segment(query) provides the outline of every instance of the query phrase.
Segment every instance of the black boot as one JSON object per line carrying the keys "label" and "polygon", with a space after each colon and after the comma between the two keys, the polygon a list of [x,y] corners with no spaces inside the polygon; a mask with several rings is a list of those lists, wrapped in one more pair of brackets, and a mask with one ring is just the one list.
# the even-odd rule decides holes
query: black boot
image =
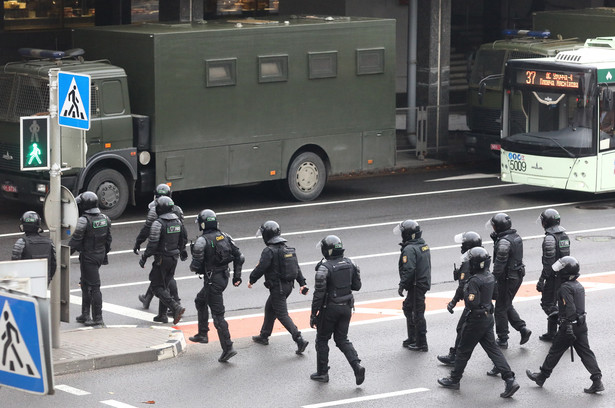
{"label": "black boot", "polygon": [[139,300],[142,304],[144,309],[149,309],[150,305],[151,302],[154,296],[152,291],[148,289],[148,291],[143,295],[138,295]]}
{"label": "black boot", "polygon": [[406,348],[407,348],[411,345],[415,345],[416,343],[416,341],[414,337],[410,337],[408,338],[402,342],[402,346]]}
{"label": "black boot", "polygon": [[501,348],[503,349],[507,349],[508,347],[508,339],[499,338],[499,336],[496,340],[496,344]]}
{"label": "black boot", "polygon": [[84,324],[87,322],[85,321],[91,321],[91,319],[89,311],[87,313],[83,313],[80,315],[76,317],[76,322]]}
{"label": "black boot", "polygon": [[104,322],[101,314],[99,315],[94,315],[94,317],[90,320],[86,321],[85,324],[87,326],[104,326]]}
{"label": "black boot", "polygon": [[202,333],[198,333],[193,336],[189,337],[189,340],[196,343],[202,343],[207,344],[208,342],[208,337],[207,333],[201,334]]}
{"label": "black boot", "polygon": [[449,377],[444,377],[446,378],[441,378],[437,380],[439,384],[445,388],[457,390],[461,389],[460,388],[460,384],[458,380],[455,380]]}
{"label": "black boot", "polygon": [[504,398],[508,398],[512,397],[514,393],[516,393],[520,387],[520,386],[516,381],[514,377],[510,377],[505,380],[505,388],[504,392],[500,394],[500,397]]}
{"label": "black boot", "polygon": [[175,302],[175,306],[173,310],[174,314],[173,324],[177,324],[181,319],[183,315],[185,312],[185,308],[183,308],[180,304],[176,303]]}
{"label": "black boot", "polygon": [[500,373],[499,368],[498,370],[495,366],[489,371],[485,373],[489,376],[493,376],[494,377],[499,375]]}
{"label": "black boot", "polygon": [[364,367],[360,365],[360,360],[356,360],[351,363],[354,372],[356,381],[356,385],[360,385],[364,382],[365,376],[365,369]]}
{"label": "black boot", "polygon": [[225,349],[218,360],[220,362],[226,362],[231,358],[237,354],[237,353],[231,345],[230,348]]}
{"label": "black boot", "polygon": [[257,343],[263,345],[268,345],[269,343],[268,338],[260,335],[256,336],[252,336],[252,340]]}
{"label": "black boot", "polygon": [[168,323],[168,318],[165,313],[165,315],[158,315],[153,318],[154,323],[155,322],[164,323]]}
{"label": "black boot", "polygon": [[555,320],[548,318],[548,323],[547,332],[540,336],[539,337],[540,340],[549,342],[553,341],[554,338],[557,331],[557,321],[553,321]]}
{"label": "black boot", "polygon": [[330,368],[326,365],[317,364],[317,372],[310,375],[310,379],[320,382],[327,383],[329,382],[328,370]]}
{"label": "black boot", "polygon": [[589,388],[585,388],[584,391],[586,393],[591,393],[589,394],[600,392],[605,390],[604,386],[600,378],[596,379],[594,379],[592,384]]}
{"label": "black boot", "polygon": [[309,342],[305,340],[300,336],[296,339],[297,347],[296,354],[302,354],[308,346]]}
{"label": "black boot", "polygon": [[546,376],[541,372],[533,373],[528,369],[527,371],[526,369],[526,374],[530,380],[534,381],[538,386],[542,387],[544,383],[546,380]]}
{"label": "black boot", "polygon": [[416,330],[415,326],[410,324],[410,321],[406,318],[408,338],[402,342],[402,346],[406,348],[408,348],[411,344],[415,344],[416,342]]}
{"label": "black boot", "polygon": [[428,351],[428,347],[426,339],[427,338],[423,335],[419,335],[417,339],[417,340],[416,344],[411,344],[407,347],[409,350],[426,352]]}
{"label": "black boot", "polygon": [[86,326],[104,326],[104,322],[102,316],[102,300],[100,299],[94,298],[92,302],[92,320],[87,320],[85,323]]}
{"label": "black boot", "polygon": [[450,348],[449,353],[448,355],[438,355],[437,358],[440,362],[448,366],[455,366],[456,350],[455,348]]}
{"label": "black boot", "polygon": [[520,331],[521,337],[520,344],[522,345],[526,343],[529,339],[532,333],[530,330],[525,327],[523,327]]}

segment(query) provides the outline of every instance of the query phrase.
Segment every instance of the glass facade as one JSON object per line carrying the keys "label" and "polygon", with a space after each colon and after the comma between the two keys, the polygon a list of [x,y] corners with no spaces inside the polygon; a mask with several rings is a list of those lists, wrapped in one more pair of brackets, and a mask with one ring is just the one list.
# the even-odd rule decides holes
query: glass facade
{"label": "glass facade", "polygon": [[50,29],[51,28],[67,28],[88,25],[94,25],[95,9],[94,0],[5,0],[3,6],[3,20],[2,25],[4,30]]}

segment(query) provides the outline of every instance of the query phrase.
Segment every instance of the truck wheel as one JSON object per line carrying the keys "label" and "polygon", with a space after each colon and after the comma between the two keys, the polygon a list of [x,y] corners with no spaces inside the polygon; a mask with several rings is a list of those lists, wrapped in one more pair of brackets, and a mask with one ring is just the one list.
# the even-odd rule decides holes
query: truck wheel
{"label": "truck wheel", "polygon": [[100,210],[110,218],[115,219],[119,218],[126,208],[129,196],[128,186],[127,182],[121,173],[112,169],[104,169],[95,173],[89,180],[87,184],[87,190],[94,192],[98,197]]}
{"label": "truck wheel", "polygon": [[318,197],[322,191],[327,181],[327,170],[322,159],[316,154],[312,152],[305,152],[298,155],[290,164],[287,176],[287,185],[288,193],[294,198],[299,201],[310,201]]}

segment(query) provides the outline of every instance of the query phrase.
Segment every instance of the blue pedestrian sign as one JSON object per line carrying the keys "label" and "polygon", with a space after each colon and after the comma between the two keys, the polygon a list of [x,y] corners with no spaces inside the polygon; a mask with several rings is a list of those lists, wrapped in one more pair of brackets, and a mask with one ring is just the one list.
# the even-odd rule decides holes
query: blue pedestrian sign
{"label": "blue pedestrian sign", "polygon": [[59,125],[62,126],[85,130],[89,130],[90,126],[91,84],[91,79],[89,75],[78,74],[60,71],[58,74],[58,83]]}
{"label": "blue pedestrian sign", "polygon": [[0,292],[0,386],[5,386],[39,394],[48,394],[47,371],[46,367],[40,315],[37,300],[31,297],[4,292]]}

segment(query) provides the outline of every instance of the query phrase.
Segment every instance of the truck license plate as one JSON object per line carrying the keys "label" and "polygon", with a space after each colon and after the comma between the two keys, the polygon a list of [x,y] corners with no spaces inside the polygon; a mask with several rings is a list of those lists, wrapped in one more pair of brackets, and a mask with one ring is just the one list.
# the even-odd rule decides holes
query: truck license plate
{"label": "truck license plate", "polygon": [[495,150],[500,151],[501,149],[501,145],[499,144],[491,144],[490,147],[491,150]]}
{"label": "truck license plate", "polygon": [[2,186],[2,190],[9,193],[17,193],[17,187],[13,185],[9,184],[3,184]]}

